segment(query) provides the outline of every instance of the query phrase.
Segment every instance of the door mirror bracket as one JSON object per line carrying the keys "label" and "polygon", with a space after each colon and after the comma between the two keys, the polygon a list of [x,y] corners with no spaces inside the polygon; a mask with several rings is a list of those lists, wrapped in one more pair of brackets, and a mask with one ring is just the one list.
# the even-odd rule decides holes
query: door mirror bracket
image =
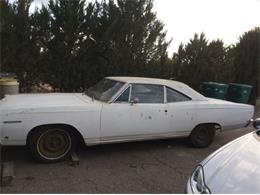
{"label": "door mirror bracket", "polygon": [[133,105],[139,103],[139,98],[135,97],[134,99],[130,101],[131,105]]}

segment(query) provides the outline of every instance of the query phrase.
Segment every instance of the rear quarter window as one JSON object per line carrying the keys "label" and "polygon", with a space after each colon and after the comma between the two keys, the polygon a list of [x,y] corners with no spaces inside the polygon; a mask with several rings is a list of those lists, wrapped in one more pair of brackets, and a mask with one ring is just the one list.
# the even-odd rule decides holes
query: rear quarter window
{"label": "rear quarter window", "polygon": [[168,87],[166,87],[166,98],[168,103],[174,102],[178,102],[189,101],[191,100],[191,98],[175,90]]}

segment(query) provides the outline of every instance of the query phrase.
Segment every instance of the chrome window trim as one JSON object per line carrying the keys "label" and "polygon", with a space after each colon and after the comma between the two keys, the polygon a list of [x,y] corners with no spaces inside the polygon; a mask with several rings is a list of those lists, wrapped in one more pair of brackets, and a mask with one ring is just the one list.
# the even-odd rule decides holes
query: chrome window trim
{"label": "chrome window trim", "polygon": [[105,101],[97,100],[95,101],[100,101],[102,103],[107,104],[105,103],[109,104],[113,102],[119,93],[123,90],[124,90],[125,86],[129,84],[127,83],[119,80],[107,78],[106,77],[103,79],[110,80],[122,83],[123,84],[121,88],[109,99],[111,100]]}
{"label": "chrome window trim", "polygon": [[165,99],[165,94],[164,89],[165,85],[161,84],[157,84],[143,83],[132,83],[129,85],[131,85],[129,102],[130,102],[131,98],[132,90],[132,85],[154,85],[163,87],[163,92],[164,96],[163,99],[163,103],[137,103],[140,104],[166,104]]}
{"label": "chrome window trim", "polygon": [[[125,85],[123,85],[121,89],[114,95],[108,103],[130,103],[131,98],[132,94],[132,85],[155,85],[163,87],[163,103],[143,103],[145,104],[167,104],[167,87],[171,89],[173,89],[165,85],[157,84],[141,83],[125,83]],[[116,102],[116,100],[130,87],[129,95],[128,100],[128,102]],[[175,102],[171,102],[169,103],[173,103]],[[138,103],[141,104],[142,104],[142,103]]]}
{"label": "chrome window trim", "polygon": [[[166,94],[165,92],[166,96],[166,103],[172,104],[170,103],[172,103],[187,102],[192,100],[192,98],[185,94],[173,88],[166,85],[165,86]],[[188,98],[190,100],[183,101],[169,102],[167,100],[167,88],[176,92]]]}
{"label": "chrome window trim", "polygon": [[129,84],[130,89],[128,102],[129,104],[131,100],[132,87],[132,84]]}
{"label": "chrome window trim", "polygon": [[[128,88],[129,87],[130,87],[130,84],[129,83],[125,83],[118,91],[111,99],[108,103],[129,103],[130,99],[130,98],[128,100],[128,102],[116,102],[116,101]],[[130,97],[131,91],[131,87],[130,89],[129,96]]]}
{"label": "chrome window trim", "polygon": [[168,103],[167,102],[167,89],[165,85],[163,85],[164,91],[164,104]]}

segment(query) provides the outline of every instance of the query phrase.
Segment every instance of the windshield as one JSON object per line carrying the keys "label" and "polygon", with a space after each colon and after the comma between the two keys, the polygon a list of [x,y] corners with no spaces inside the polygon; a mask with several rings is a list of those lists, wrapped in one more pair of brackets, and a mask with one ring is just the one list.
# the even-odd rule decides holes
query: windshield
{"label": "windshield", "polygon": [[108,102],[115,94],[124,84],[123,82],[108,79],[104,79],[102,80],[92,87],[91,87],[84,93],[88,96],[100,101]]}

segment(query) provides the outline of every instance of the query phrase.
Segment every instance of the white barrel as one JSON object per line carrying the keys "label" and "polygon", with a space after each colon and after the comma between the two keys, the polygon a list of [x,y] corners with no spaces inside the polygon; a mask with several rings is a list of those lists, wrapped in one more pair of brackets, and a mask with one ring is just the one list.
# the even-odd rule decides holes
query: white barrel
{"label": "white barrel", "polygon": [[5,95],[10,94],[8,95],[14,94],[18,94],[19,92],[19,85],[18,81],[14,78],[0,78],[0,98],[1,100],[4,96]]}

